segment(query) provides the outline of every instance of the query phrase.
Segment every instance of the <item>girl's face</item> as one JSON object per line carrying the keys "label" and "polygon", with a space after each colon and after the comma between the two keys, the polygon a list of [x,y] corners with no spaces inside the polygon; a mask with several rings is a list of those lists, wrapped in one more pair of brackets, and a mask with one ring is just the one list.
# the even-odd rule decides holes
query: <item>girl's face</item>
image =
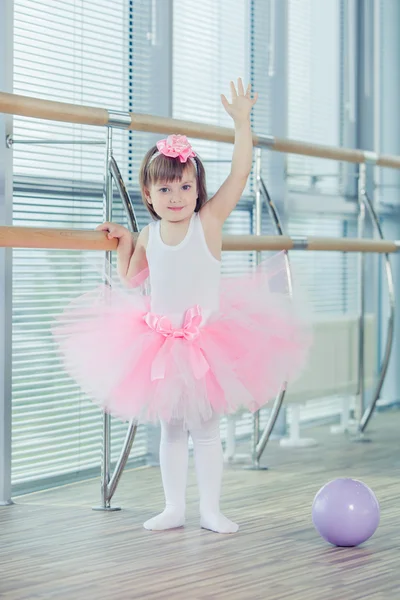
{"label": "girl's face", "polygon": [[182,175],[182,179],[170,182],[160,181],[151,185],[149,190],[146,190],[146,198],[148,203],[151,204],[154,210],[161,219],[173,222],[178,222],[189,219],[195,211],[198,196],[197,187],[197,178],[195,170],[193,167],[186,168]]}

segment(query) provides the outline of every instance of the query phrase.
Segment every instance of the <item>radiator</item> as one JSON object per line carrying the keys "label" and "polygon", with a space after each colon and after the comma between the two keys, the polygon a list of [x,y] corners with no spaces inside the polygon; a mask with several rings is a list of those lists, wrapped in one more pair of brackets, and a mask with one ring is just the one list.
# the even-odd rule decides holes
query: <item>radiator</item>
{"label": "radiator", "polygon": [[[357,394],[358,372],[358,332],[359,324],[357,315],[337,315],[319,319],[314,322],[314,342],[306,369],[298,380],[292,383],[289,382],[285,402],[302,402],[332,395],[353,395]],[[367,314],[365,318],[365,343],[364,347],[365,373],[365,388],[367,389],[373,386],[376,381],[377,369],[377,347],[378,343],[376,318],[374,314]]]}

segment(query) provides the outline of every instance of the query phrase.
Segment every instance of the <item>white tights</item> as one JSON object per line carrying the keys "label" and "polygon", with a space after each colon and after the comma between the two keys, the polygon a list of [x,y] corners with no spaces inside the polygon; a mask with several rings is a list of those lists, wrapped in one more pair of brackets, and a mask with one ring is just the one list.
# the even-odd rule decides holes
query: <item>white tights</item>
{"label": "white tights", "polygon": [[[223,455],[220,437],[219,420],[218,416],[214,416],[200,428],[189,431],[193,441],[196,472],[200,497],[200,521],[201,527],[220,533],[233,533],[238,530],[238,526],[225,517],[220,511],[219,505],[223,466]],[[185,431],[181,421],[174,421],[170,423],[161,422],[160,465],[165,498],[165,510],[161,513],[144,523],[144,527],[149,530],[164,530],[183,526],[185,522],[185,503],[188,463],[188,438],[189,432]]]}

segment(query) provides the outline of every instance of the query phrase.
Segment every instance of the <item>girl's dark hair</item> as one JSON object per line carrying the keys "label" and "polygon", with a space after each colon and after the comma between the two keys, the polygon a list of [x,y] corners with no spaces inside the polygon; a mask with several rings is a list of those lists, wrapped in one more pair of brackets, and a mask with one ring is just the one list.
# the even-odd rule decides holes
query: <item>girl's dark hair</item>
{"label": "girl's dark hair", "polygon": [[207,200],[206,181],[205,170],[201,161],[197,156],[184,163],[180,161],[179,157],[173,158],[160,154],[152,160],[153,155],[158,152],[157,146],[153,146],[146,154],[143,160],[140,168],[139,179],[143,202],[150,213],[154,218],[159,220],[160,218],[154,210],[153,206],[148,203],[145,193],[145,189],[149,189],[152,184],[156,184],[159,181],[171,182],[176,181],[181,181],[184,172],[191,166],[196,172],[196,169],[192,161],[196,162],[197,171],[196,175],[198,196],[195,211],[198,212]]}

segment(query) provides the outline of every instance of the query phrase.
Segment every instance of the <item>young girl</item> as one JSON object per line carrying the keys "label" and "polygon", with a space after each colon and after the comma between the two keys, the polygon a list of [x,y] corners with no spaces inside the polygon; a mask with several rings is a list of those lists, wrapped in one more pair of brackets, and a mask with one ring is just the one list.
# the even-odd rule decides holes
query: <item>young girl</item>
{"label": "young girl", "polygon": [[[91,293],[67,309],[68,324],[61,321],[56,331],[68,370],[80,384],[106,411],[126,420],[134,418],[140,422],[159,419],[161,423],[160,464],[165,497],[165,511],[144,523],[147,530],[164,530],[183,526],[185,522],[185,499],[188,462],[188,434],[192,436],[200,500],[200,527],[220,533],[235,533],[239,527],[221,513],[219,504],[223,464],[219,427],[220,415],[236,411],[241,405],[255,411],[277,393],[283,381],[299,372],[304,362],[309,341],[306,329],[294,315],[287,295],[272,293],[269,286],[271,274],[258,271],[252,276],[231,280],[220,280],[222,227],[240,199],[252,167],[252,136],[249,116],[258,96],[252,97],[239,78],[237,88],[231,83],[232,103],[222,96],[222,104],[235,123],[235,141],[230,174],[215,195],[207,201],[204,167],[185,136],[172,135],[149,150],[141,165],[140,182],[144,201],[154,221],[142,230],[135,245],[129,230],[112,223],[105,223],[97,228],[108,233],[108,238],[118,238],[118,273],[130,290],[106,286],[93,302]],[[150,282],[150,298],[133,287],[148,274]]]}

